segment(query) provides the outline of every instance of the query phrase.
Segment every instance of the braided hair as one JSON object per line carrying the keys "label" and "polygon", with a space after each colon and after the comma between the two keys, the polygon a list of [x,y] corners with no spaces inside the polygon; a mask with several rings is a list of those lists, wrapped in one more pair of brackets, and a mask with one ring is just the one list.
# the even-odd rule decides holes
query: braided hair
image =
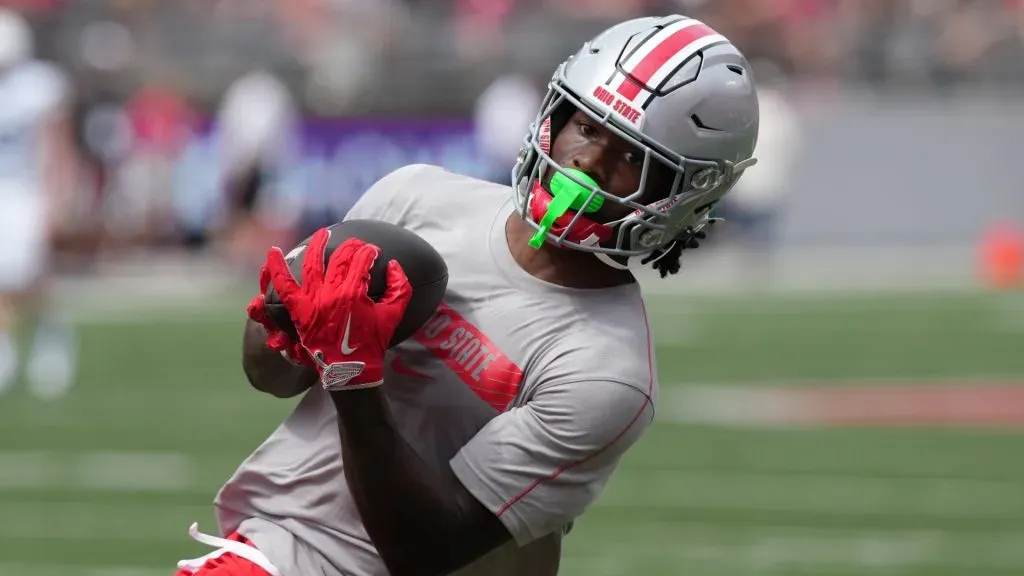
{"label": "braided hair", "polygon": [[[642,260],[642,264],[652,263],[652,268],[658,271],[661,278],[677,274],[681,268],[681,257],[683,250],[698,248],[700,240],[706,239],[706,233],[702,230],[694,232],[688,228],[663,250],[656,250]],[[708,225],[714,224],[715,220],[709,220]]]}

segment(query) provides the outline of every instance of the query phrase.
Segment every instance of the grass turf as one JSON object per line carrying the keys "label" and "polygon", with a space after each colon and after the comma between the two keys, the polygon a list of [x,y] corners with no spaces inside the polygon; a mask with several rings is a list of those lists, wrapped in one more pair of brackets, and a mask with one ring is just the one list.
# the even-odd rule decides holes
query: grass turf
{"label": "grass turf", "polygon": [[[696,426],[677,422],[667,413],[629,455],[597,504],[578,522],[568,541],[562,573],[570,576],[687,574],[693,576],[878,574],[916,576],[1020,574],[1024,567],[1024,461],[1019,457],[1020,435],[1009,431],[920,429],[763,429]],[[82,316],[82,381],[67,397],[52,403],[37,401],[18,389],[0,401],[0,575],[152,576],[173,573],[175,560],[207,553],[184,534],[191,521],[213,530],[210,499],[230,471],[276,426],[295,402],[275,400],[249,389],[238,368],[242,297],[234,305],[185,316],[143,308],[103,322]],[[853,379],[965,380],[992,377],[1024,381],[1024,307],[1018,297],[971,294],[842,295],[655,299],[650,305],[663,388],[734,382],[753,384],[793,380],[828,383]]]}

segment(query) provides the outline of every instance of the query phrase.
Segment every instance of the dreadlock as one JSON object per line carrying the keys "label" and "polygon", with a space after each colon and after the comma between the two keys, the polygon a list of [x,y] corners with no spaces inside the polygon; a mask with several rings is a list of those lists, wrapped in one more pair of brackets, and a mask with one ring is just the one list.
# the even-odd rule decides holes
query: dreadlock
{"label": "dreadlock", "polygon": [[653,261],[652,268],[658,271],[661,278],[677,274],[681,268],[681,257],[683,250],[698,248],[700,240],[705,239],[707,234],[703,231],[693,232],[688,229],[681,234],[664,250],[656,250],[642,260],[641,264],[647,264]]}

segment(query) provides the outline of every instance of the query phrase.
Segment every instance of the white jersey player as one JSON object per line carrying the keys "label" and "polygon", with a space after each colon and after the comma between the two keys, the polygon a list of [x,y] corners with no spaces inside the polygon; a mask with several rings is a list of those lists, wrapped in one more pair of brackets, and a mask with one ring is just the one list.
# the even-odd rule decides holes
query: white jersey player
{"label": "white jersey player", "polygon": [[595,501],[626,451],[640,438],[656,414],[658,391],[654,347],[640,290],[630,269],[651,262],[664,276],[679,270],[679,256],[709,222],[708,211],[752,163],[758,123],[757,99],[746,59],[724,38],[697,20],[675,16],[630,20],[605,31],[559,68],[513,171],[512,189],[422,165],[407,166],[381,179],[347,216],[395,223],[425,238],[447,261],[450,277],[444,303],[414,337],[386,351],[408,284],[397,264],[389,269],[389,293],[376,305],[353,287],[364,281],[376,248],[350,240],[334,252],[324,283],[311,280],[323,271],[305,270],[303,288],[295,285],[279,250],[269,253],[261,288],[273,284],[295,323],[301,346],[267,321],[261,295],[251,302],[243,364],[253,386],[278,396],[306,394],[290,417],[240,466],[215,499],[221,539],[191,531],[197,539],[218,548],[208,556],[179,563],[179,575],[224,576],[247,574],[379,576],[390,575],[556,575],[567,528]]}
{"label": "white jersey player", "polygon": [[486,88],[476,101],[474,109],[474,134],[477,146],[487,164],[487,180],[503,183],[507,183],[509,169],[522,145],[522,135],[533,120],[543,94],[525,77],[517,75],[506,75],[499,78]]}
{"label": "white jersey player", "polygon": [[223,221],[231,252],[245,258],[254,257],[257,265],[262,252],[271,241],[290,236],[301,218],[302,205],[294,187],[288,185],[288,171],[296,153],[299,126],[295,104],[286,86],[274,75],[265,71],[254,71],[243,76],[233,83],[225,93],[218,115],[217,129],[219,134]]}
{"label": "white jersey player", "polygon": [[0,202],[4,206],[0,213],[0,392],[8,389],[17,375],[21,356],[15,346],[13,332],[17,319],[35,323],[34,344],[30,350],[27,376],[33,392],[48,398],[63,395],[74,379],[74,356],[68,328],[49,312],[48,287],[50,233],[56,224],[56,207],[72,185],[73,157],[67,106],[69,84],[63,73],[56,66],[32,59],[32,34],[25,21],[13,11],[0,10]]}

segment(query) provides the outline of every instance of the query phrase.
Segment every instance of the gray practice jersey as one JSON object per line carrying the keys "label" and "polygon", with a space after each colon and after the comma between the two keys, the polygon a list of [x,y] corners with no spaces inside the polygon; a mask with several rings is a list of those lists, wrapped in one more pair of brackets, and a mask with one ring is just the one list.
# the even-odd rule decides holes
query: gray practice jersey
{"label": "gray practice jersey", "polygon": [[[505,224],[513,209],[509,189],[421,164],[398,169],[375,184],[353,208],[347,219],[378,219],[405,227],[427,240],[446,260],[451,275],[445,300],[434,316],[416,335],[387,354],[384,391],[402,435],[427,462],[450,467],[468,490],[500,518],[515,539],[458,572],[460,576],[546,575],[556,573],[563,529],[596,499],[627,448],[640,437],[653,418],[657,396],[654,351],[638,284],[595,290],[570,289],[549,284],[526,273],[515,263],[506,240]],[[287,576],[333,575],[380,576],[388,574],[363,527],[344,478],[335,408],[327,394],[316,386],[306,394],[290,417],[244,462],[215,499],[221,532],[237,531],[249,538]]]}

